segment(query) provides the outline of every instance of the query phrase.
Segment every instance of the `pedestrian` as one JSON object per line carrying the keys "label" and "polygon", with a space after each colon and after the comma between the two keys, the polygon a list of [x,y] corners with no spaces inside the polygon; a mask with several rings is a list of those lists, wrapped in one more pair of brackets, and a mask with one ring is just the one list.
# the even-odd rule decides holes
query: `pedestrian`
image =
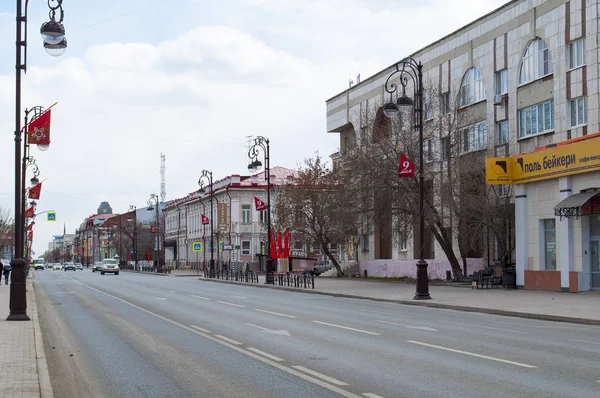
{"label": "pedestrian", "polygon": [[[0,261],[0,269],[3,269],[3,264],[1,258]],[[0,279],[0,286],[1,284],[1,277]]]}
{"label": "pedestrian", "polygon": [[9,277],[10,271],[11,273],[11,268],[10,264],[3,264],[3,267],[2,267],[5,280],[5,284],[8,285]]}

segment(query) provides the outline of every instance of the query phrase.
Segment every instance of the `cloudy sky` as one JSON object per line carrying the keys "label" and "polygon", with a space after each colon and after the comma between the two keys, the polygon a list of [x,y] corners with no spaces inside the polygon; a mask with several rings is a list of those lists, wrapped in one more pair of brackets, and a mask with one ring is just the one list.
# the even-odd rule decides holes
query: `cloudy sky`
{"label": "cloudy sky", "polygon": [[[262,135],[271,139],[272,164],[293,168],[317,151],[325,157],[337,150],[337,136],[326,133],[324,101],[347,88],[349,79],[365,78],[507,2],[503,0],[301,0],[133,0],[113,2],[89,0],[64,0],[68,50],[62,57],[49,57],[43,49],[38,27],[48,18],[47,0],[30,0],[29,12],[28,72],[23,79],[23,108],[60,102],[52,111],[52,144],[48,151],[31,150],[45,180],[38,211],[57,210],[58,223],[37,220],[33,250],[41,256],[53,234],[62,234],[64,222],[70,233],[105,200],[111,204],[115,213],[126,211],[131,203],[142,208],[151,193],[160,193],[160,152],[166,155],[167,200],[177,198],[197,188],[196,182],[203,169],[212,169],[215,179],[247,172],[247,136]],[[14,210],[14,39],[6,39],[0,46],[0,208]],[[0,37],[14,38],[15,1],[0,2]]]}

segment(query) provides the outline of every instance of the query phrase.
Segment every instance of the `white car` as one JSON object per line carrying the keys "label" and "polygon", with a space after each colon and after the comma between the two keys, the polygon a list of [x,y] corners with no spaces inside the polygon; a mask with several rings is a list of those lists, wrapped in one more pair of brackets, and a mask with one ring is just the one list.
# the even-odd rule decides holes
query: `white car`
{"label": "white car", "polygon": [[113,273],[116,275],[120,274],[119,273],[119,267],[117,261],[114,259],[103,259],[101,268],[100,271],[102,276],[106,273]]}
{"label": "white car", "polygon": [[55,263],[53,266],[53,270],[61,270],[63,269],[63,265],[59,263]]}
{"label": "white car", "polygon": [[76,263],[75,265],[75,269],[78,270],[83,270],[83,267],[81,263]]}

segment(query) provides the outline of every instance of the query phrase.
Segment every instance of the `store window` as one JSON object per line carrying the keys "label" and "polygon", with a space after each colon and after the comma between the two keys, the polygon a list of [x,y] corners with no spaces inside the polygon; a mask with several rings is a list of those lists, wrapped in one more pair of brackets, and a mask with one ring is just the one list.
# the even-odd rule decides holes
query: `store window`
{"label": "store window", "polygon": [[249,255],[251,254],[250,249],[251,242],[249,241],[242,241],[241,244],[242,255]]}
{"label": "store window", "polygon": [[541,260],[541,263],[545,270],[556,270],[556,238],[555,219],[554,218],[550,219],[546,219],[542,220],[543,236],[543,264]]}

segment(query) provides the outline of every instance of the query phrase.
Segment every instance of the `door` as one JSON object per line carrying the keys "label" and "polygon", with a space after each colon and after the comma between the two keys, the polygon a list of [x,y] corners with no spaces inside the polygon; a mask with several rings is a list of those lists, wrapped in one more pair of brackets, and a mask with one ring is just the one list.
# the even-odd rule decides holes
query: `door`
{"label": "door", "polygon": [[600,237],[593,237],[590,241],[590,245],[591,275],[591,290],[600,290]]}

